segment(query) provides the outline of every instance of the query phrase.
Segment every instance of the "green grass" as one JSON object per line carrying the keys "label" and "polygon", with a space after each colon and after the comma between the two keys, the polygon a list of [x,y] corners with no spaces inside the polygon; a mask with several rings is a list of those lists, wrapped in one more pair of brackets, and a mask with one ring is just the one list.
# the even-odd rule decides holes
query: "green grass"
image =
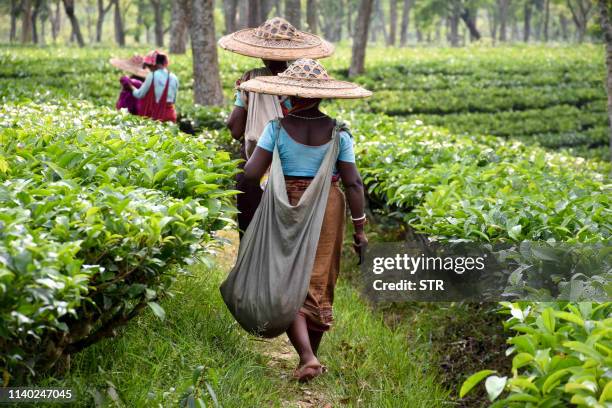
{"label": "green grass", "polygon": [[[124,328],[119,337],[103,341],[75,356],[63,379],[50,377],[39,382],[38,386],[48,385],[72,387],[77,395],[76,407],[89,407],[104,399],[106,404],[133,407],[148,407],[161,403],[165,406],[180,394],[182,384],[189,380],[196,365],[205,366],[204,378],[212,386],[221,407],[295,406],[298,400],[314,396],[322,402],[353,407],[398,407],[411,400],[411,407],[439,407],[447,400],[447,393],[440,384],[431,365],[430,345],[425,341],[408,343],[406,335],[410,329],[409,324],[400,324],[391,329],[385,323],[382,313],[375,312],[363,301],[355,288],[342,279],[337,289],[335,303],[336,325],[324,339],[320,355],[322,362],[329,367],[329,372],[305,387],[289,379],[295,360],[280,368],[265,351],[277,343],[262,342],[245,333],[235,322],[223,304],[218,288],[233,260],[232,251],[222,253],[217,266],[207,267],[201,264],[192,267],[193,276],[180,278],[175,285],[175,296],[160,302],[166,311],[166,319],[162,322],[148,311]],[[178,388],[162,402],[163,392],[169,392],[172,387]],[[109,388],[116,390],[118,403],[113,402]],[[354,264],[355,259],[347,260],[344,270]],[[207,404],[212,403],[211,397],[207,396]]]}

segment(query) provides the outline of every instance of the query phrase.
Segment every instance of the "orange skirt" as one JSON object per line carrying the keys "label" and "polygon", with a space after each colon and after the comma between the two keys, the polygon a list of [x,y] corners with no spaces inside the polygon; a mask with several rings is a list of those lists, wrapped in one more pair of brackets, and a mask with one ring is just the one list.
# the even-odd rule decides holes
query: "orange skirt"
{"label": "orange skirt", "polygon": [[[331,186],[324,217],[312,272],[307,296],[300,312],[306,317],[309,330],[328,331],[333,320],[332,307],[336,282],[339,273],[345,221],[345,197],[337,181],[333,181]],[[288,198],[291,205],[296,205],[311,181],[307,179],[288,179],[286,183]]]}

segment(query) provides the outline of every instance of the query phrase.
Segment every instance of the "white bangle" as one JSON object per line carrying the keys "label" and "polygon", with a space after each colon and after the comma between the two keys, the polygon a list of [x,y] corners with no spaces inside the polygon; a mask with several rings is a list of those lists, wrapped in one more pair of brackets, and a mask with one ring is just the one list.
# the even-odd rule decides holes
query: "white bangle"
{"label": "white bangle", "polygon": [[360,221],[365,219],[366,218],[366,214],[364,212],[364,215],[358,218],[353,218],[351,215],[351,219],[354,223],[354,221]]}

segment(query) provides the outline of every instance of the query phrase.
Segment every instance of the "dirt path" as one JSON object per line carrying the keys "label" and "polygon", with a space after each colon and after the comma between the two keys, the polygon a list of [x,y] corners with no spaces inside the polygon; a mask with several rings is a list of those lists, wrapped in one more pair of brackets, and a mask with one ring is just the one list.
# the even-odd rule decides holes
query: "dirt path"
{"label": "dirt path", "polygon": [[[292,373],[298,362],[297,356],[287,336],[283,335],[273,339],[261,339],[251,336],[251,343],[254,349],[266,357],[270,375],[285,383],[287,392],[281,402],[281,407],[292,408],[332,408],[331,399],[325,396],[320,381],[316,380],[308,384],[300,384],[292,378]],[[217,255],[217,259],[220,265],[229,270],[233,265],[237,255],[239,241],[237,231],[222,231],[219,235],[227,241],[223,248],[223,252]]]}

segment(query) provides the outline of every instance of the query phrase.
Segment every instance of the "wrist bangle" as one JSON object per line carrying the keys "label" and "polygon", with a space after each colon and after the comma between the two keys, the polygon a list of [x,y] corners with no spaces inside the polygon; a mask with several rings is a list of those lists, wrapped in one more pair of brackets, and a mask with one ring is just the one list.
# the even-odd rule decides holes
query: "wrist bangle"
{"label": "wrist bangle", "polygon": [[366,219],[366,215],[364,212],[363,216],[357,218],[353,218],[351,215],[351,219],[353,222],[365,220]]}

